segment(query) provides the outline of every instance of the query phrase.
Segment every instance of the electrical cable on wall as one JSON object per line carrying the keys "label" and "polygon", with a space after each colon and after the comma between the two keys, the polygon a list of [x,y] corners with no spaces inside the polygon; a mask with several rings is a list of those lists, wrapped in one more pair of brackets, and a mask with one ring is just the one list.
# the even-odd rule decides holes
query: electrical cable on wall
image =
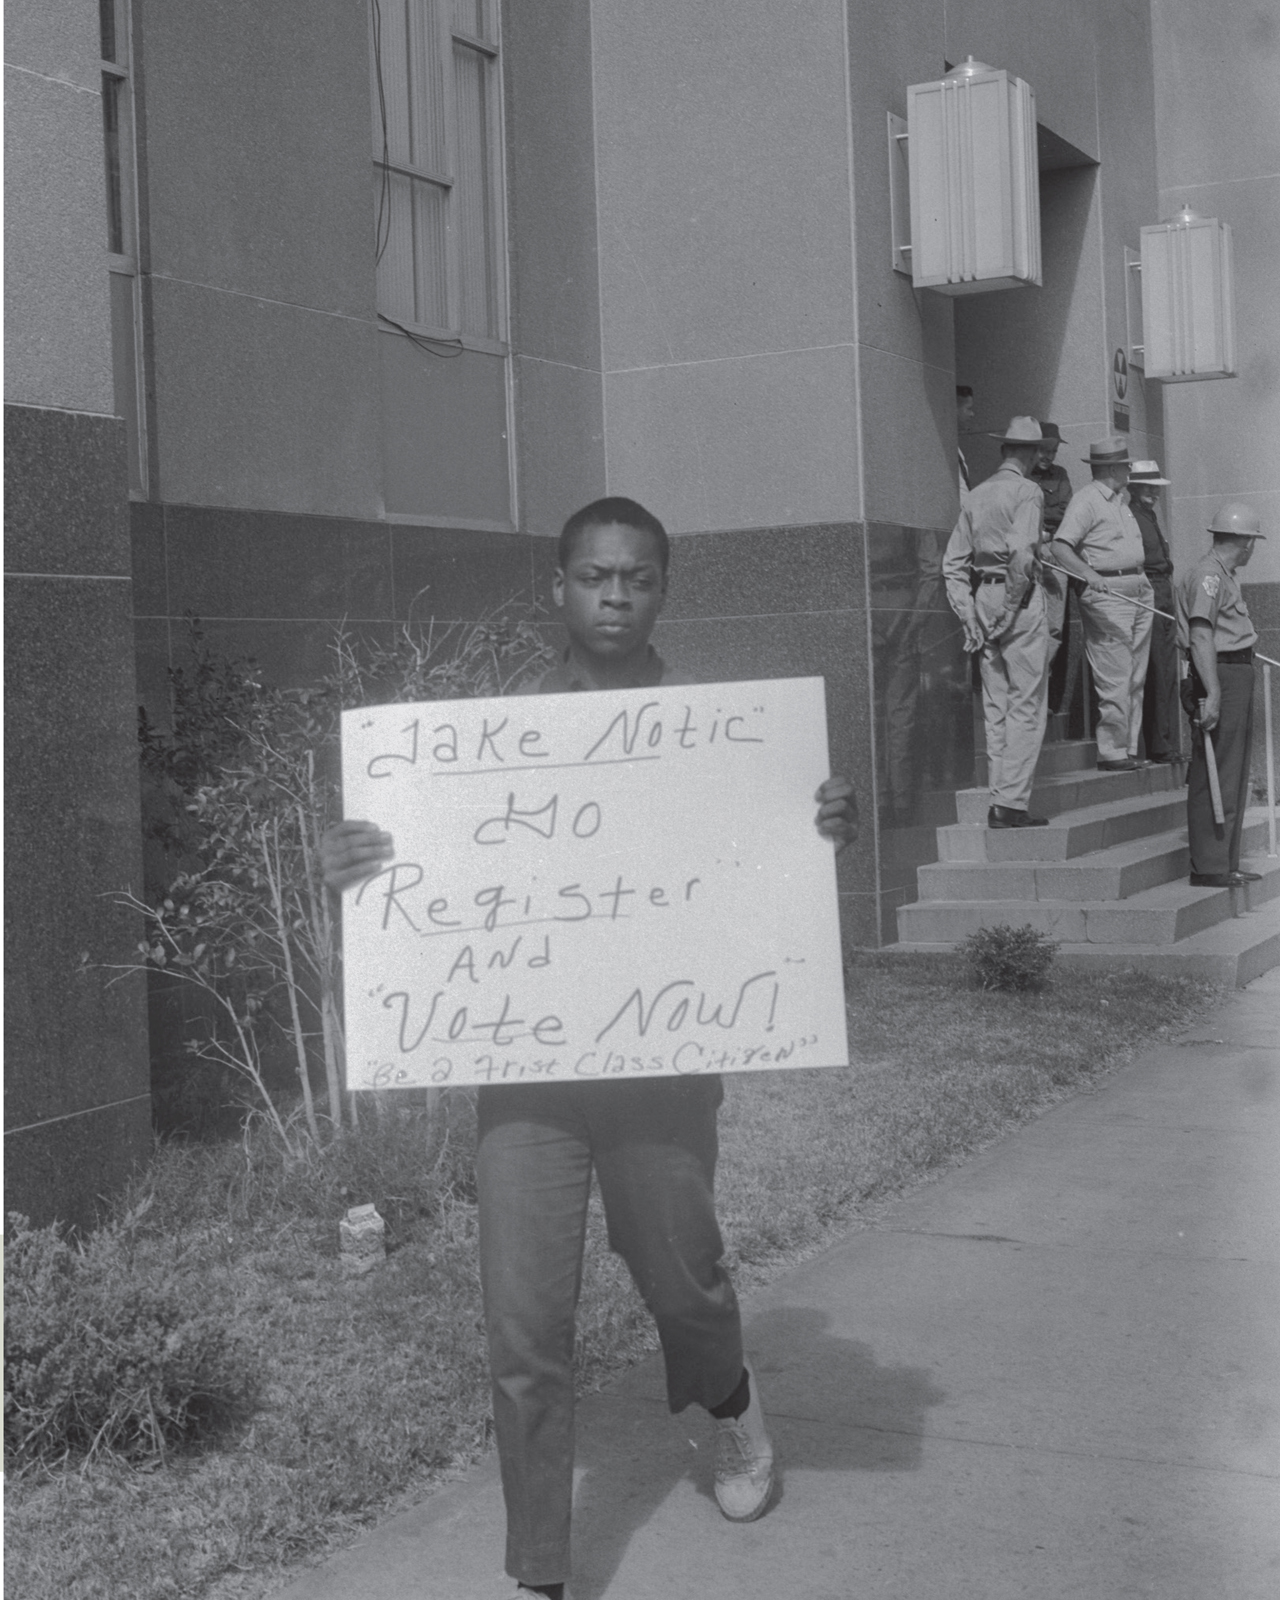
{"label": "electrical cable on wall", "polygon": [[390,239],[390,215],[391,201],[389,155],[389,135],[381,51],[381,37],[382,21],[379,0],[372,0],[374,62],[382,137],[381,183],[375,237],[375,265],[380,264]]}
{"label": "electrical cable on wall", "polygon": [[[392,196],[390,180],[389,129],[382,64],[382,18],[379,0],[371,0],[372,11],[374,64],[382,139],[381,178],[375,234],[375,267],[380,263],[390,241]],[[464,347],[461,338],[434,337],[410,329],[379,310],[378,320],[394,328],[420,349],[441,359],[452,359],[461,355]]]}

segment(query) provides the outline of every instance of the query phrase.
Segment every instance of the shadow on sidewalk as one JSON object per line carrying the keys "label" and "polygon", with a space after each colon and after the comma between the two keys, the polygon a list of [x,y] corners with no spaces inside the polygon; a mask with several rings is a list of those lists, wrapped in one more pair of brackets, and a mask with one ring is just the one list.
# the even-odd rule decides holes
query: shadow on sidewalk
{"label": "shadow on sidewalk", "polygon": [[[830,1314],[814,1308],[780,1307],[756,1315],[745,1328],[747,1349],[759,1379],[779,1462],[779,1483],[767,1516],[776,1515],[785,1496],[787,1472],[914,1472],[922,1466],[925,1411],[946,1398],[926,1368],[880,1366],[868,1344],[829,1335]],[[713,1560],[713,1542],[721,1527],[713,1486],[714,1449],[711,1421],[696,1408],[666,1422],[655,1404],[647,1403],[639,1415],[620,1398],[616,1408],[607,1401],[578,1441],[577,1458],[584,1471],[574,1498],[574,1600],[602,1600],[633,1539],[682,1481],[689,1481],[705,1505],[697,1508],[698,1527],[706,1515],[707,1560]],[[699,1533],[676,1522],[675,1536],[696,1539]]]}

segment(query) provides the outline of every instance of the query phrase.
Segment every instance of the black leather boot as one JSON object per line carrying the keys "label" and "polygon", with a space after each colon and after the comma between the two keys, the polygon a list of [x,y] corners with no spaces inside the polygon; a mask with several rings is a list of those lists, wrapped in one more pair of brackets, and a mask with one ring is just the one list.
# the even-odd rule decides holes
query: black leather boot
{"label": "black leather boot", "polygon": [[994,829],[1017,828],[1047,826],[1049,818],[1031,817],[1027,811],[1011,807],[992,805],[989,809],[987,827]]}

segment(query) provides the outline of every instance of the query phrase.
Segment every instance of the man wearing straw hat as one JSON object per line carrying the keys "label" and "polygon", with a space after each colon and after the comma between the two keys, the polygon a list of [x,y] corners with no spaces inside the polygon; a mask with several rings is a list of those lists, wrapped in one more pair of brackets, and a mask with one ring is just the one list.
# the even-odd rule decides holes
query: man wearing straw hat
{"label": "man wearing straw hat", "polygon": [[1131,771],[1136,769],[1152,618],[1153,591],[1144,571],[1144,550],[1141,531],[1123,496],[1131,463],[1126,442],[1115,436],[1090,445],[1088,461],[1094,480],[1073,495],[1050,549],[1050,559],[1084,584],[1080,599],[1087,656],[1101,705],[1096,733],[1099,771]]}
{"label": "man wearing straw hat", "polygon": [[1179,758],[1177,630],[1172,617],[1174,606],[1172,582],[1173,562],[1157,517],[1156,504],[1160,489],[1169,485],[1155,460],[1135,461],[1130,470],[1128,488],[1131,510],[1139,526],[1143,540],[1145,573],[1152,586],[1155,607],[1168,615],[1153,617],[1148,665],[1143,694],[1142,730],[1145,755],[1150,762],[1161,764],[1173,763]]}
{"label": "man wearing straw hat", "polygon": [[[1190,669],[1184,688],[1188,709],[1198,730],[1189,771],[1187,804],[1191,885],[1205,887],[1237,887],[1260,876],[1240,869],[1241,834],[1249,787],[1253,702],[1253,653],[1257,636],[1244,603],[1237,573],[1251,558],[1256,541],[1263,538],[1258,513],[1242,502],[1226,502],[1218,510],[1209,525],[1213,546],[1176,584],[1179,644],[1190,656]],[[1205,734],[1212,736],[1224,822],[1215,824]]]}
{"label": "man wearing straw hat", "polygon": [[1044,826],[1048,819],[1030,817],[1028,808],[1036,764],[1046,726],[1048,629],[1044,596],[1037,572],[1043,505],[1042,492],[1029,476],[1043,438],[1038,422],[1032,417],[1014,417],[1000,439],[1002,462],[995,474],[971,490],[947,546],[942,566],[949,602],[962,623],[966,650],[980,654],[990,793],[989,828]]}

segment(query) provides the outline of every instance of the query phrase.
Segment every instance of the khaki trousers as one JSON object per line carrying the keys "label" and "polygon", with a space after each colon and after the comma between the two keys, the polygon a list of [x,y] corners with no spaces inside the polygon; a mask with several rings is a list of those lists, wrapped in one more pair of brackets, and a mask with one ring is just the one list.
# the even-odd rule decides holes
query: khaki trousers
{"label": "khaki trousers", "polygon": [[1099,761],[1115,761],[1137,756],[1142,723],[1143,698],[1153,614],[1127,601],[1125,595],[1153,604],[1153,589],[1144,574],[1106,580],[1115,593],[1086,589],[1079,595],[1087,656],[1100,704],[1096,738]]}
{"label": "khaki trousers", "polygon": [[[1037,585],[1026,607],[1016,615],[1003,636],[984,645],[980,660],[991,804],[1027,810],[1046,725],[1048,676],[1048,627],[1043,590]],[[984,613],[1003,604],[1003,585],[980,585],[976,598],[979,617],[985,623],[991,619]]]}

